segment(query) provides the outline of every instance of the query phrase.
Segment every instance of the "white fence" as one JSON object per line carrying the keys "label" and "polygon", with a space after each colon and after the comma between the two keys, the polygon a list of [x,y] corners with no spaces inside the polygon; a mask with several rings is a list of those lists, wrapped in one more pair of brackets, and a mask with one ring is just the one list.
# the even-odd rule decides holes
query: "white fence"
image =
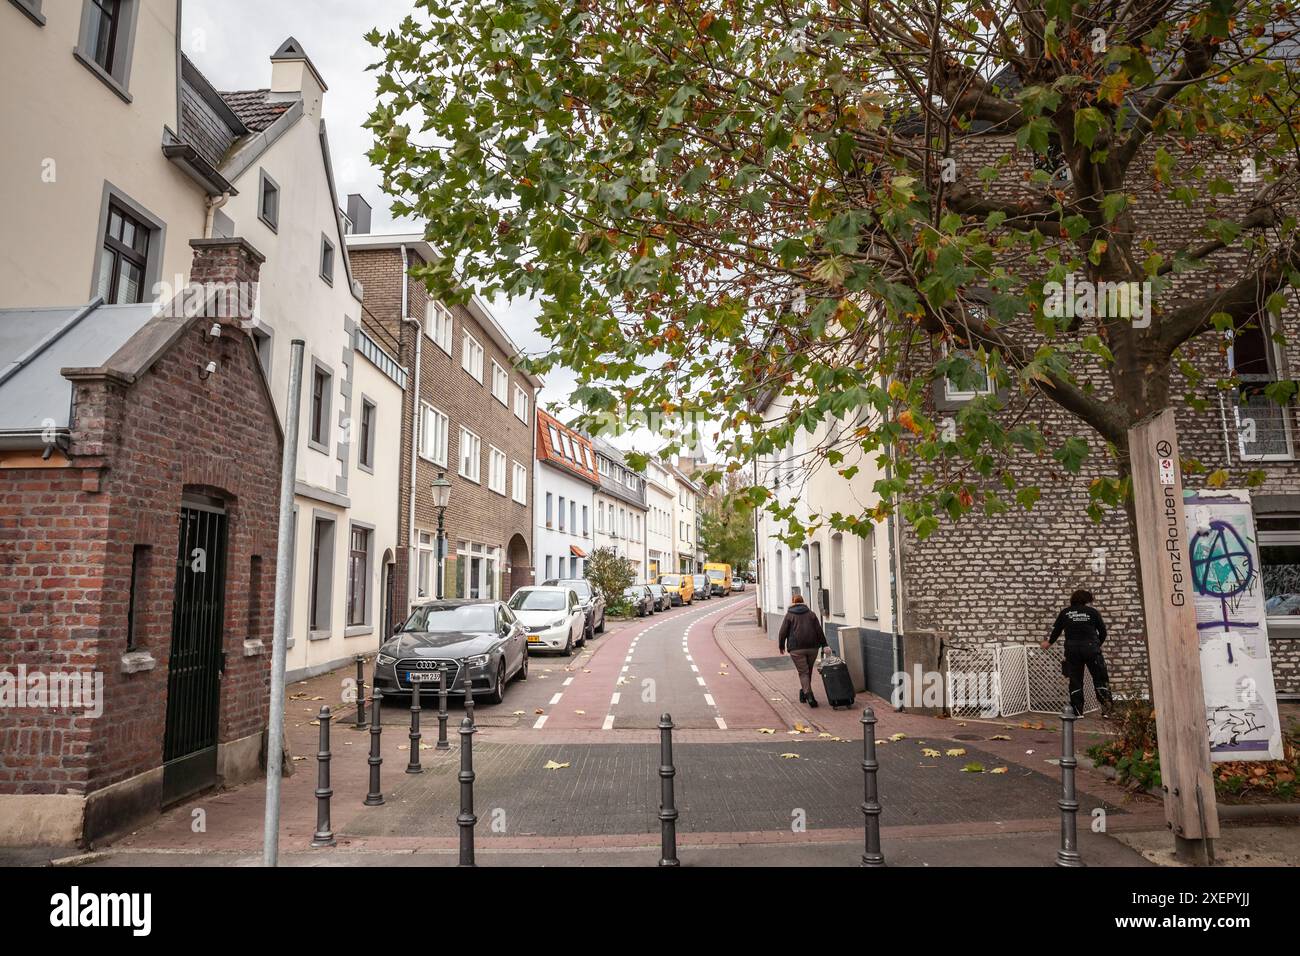
{"label": "white fence", "polygon": [[[946,704],[952,717],[1009,717],[1028,712],[1059,714],[1068,702],[1068,682],[1061,670],[1063,651],[1061,642],[1045,650],[1036,644],[1012,643],[971,645],[948,645],[945,649],[947,664],[945,679]],[[1099,705],[1094,693],[1090,674],[1084,673],[1085,713],[1096,710]]]}

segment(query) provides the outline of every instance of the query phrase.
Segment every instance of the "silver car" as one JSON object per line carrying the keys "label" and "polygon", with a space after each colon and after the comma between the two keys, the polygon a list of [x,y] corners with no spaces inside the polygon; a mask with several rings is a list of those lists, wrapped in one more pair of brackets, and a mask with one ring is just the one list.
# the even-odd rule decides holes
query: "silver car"
{"label": "silver car", "polygon": [[512,678],[528,679],[527,631],[507,606],[499,601],[443,600],[419,605],[393,636],[382,645],[375,659],[373,680],[375,693],[382,697],[438,694],[440,670],[445,672],[449,695],[463,696],[467,685],[487,703],[501,703],[508,683]]}

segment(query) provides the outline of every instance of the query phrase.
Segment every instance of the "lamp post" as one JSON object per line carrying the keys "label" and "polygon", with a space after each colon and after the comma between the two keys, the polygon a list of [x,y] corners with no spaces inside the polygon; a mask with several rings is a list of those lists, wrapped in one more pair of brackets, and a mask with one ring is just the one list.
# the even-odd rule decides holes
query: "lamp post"
{"label": "lamp post", "polygon": [[440,471],[437,477],[431,482],[434,504],[438,513],[437,536],[437,579],[435,591],[436,596],[439,600],[443,598],[444,579],[445,533],[444,525],[445,511],[448,505],[451,491],[451,482],[446,478],[445,473]]}

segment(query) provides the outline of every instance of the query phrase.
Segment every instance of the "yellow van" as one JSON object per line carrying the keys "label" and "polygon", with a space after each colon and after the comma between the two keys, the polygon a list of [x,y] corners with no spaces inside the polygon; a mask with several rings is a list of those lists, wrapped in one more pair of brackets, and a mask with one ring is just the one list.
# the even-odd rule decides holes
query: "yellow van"
{"label": "yellow van", "polygon": [[730,594],[732,586],[732,570],[730,565],[725,563],[705,563],[703,569],[708,581],[712,594],[726,596]]}
{"label": "yellow van", "polygon": [[672,573],[659,575],[657,582],[665,588],[673,605],[689,605],[693,603],[694,597],[694,584],[692,575]]}

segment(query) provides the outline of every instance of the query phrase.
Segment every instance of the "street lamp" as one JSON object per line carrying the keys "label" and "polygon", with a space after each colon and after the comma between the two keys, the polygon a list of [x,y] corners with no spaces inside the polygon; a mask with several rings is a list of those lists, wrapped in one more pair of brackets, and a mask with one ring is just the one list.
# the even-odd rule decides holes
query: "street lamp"
{"label": "street lamp", "polygon": [[437,536],[437,564],[436,599],[443,599],[444,559],[446,549],[444,523],[445,511],[449,503],[451,488],[451,481],[445,477],[445,472],[440,471],[431,484],[434,504],[438,513]]}

